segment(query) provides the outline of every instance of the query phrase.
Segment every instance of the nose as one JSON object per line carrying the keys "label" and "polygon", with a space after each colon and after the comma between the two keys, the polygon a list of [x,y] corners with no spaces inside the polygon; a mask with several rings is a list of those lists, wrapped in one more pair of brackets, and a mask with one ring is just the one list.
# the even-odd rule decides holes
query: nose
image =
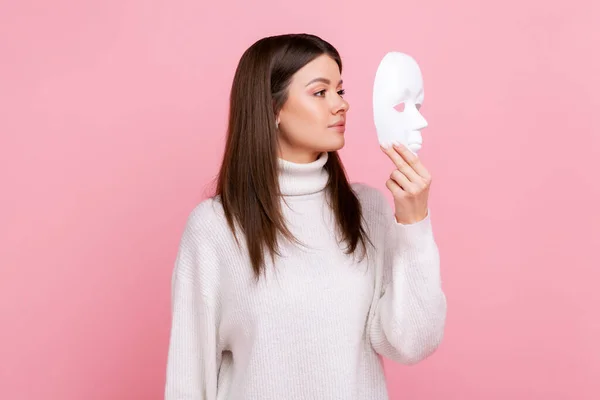
{"label": "nose", "polygon": [[346,112],[349,110],[350,106],[348,102],[344,99],[340,97],[338,102],[335,103],[333,109],[332,107],[333,114],[336,114],[341,111]]}
{"label": "nose", "polygon": [[420,130],[425,128],[429,125],[428,124],[426,120],[420,112],[415,108],[414,114],[414,118],[415,124],[414,130]]}

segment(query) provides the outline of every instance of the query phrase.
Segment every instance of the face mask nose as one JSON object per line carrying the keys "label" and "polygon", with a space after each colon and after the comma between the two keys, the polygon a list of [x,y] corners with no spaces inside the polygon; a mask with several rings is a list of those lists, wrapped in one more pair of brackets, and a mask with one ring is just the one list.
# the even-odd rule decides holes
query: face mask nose
{"label": "face mask nose", "polygon": [[415,105],[411,105],[410,107],[407,106],[406,112],[411,113],[409,118],[411,122],[409,127],[413,130],[420,130],[425,128],[429,125],[425,119]]}
{"label": "face mask nose", "polygon": [[416,110],[416,122],[417,128],[414,129],[420,130],[426,128],[428,125],[427,121],[425,119],[418,110],[417,112]]}

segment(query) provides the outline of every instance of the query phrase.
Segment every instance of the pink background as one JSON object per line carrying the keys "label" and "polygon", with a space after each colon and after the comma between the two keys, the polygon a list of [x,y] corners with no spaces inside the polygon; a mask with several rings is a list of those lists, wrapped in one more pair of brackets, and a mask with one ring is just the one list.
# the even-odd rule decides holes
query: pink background
{"label": "pink background", "polygon": [[352,180],[364,181],[382,189],[392,166],[378,148],[370,106],[373,75],[380,59],[390,49],[412,54],[422,66],[426,90],[423,112],[430,124],[424,132],[422,159],[435,176],[431,200],[449,304],[447,332],[440,350],[431,358],[412,368],[386,363],[391,399],[600,399],[600,289],[600,211],[600,123],[599,5],[593,1],[370,1],[364,3],[305,0],[298,3],[267,1],[212,2],[183,0],[56,1],[0,2],[0,227],[0,391],[2,399],[161,399],[163,391],[170,308],[170,278],[176,249],[187,213],[204,197],[221,158],[230,81],[241,52],[259,37],[275,33],[306,31],[319,34],[339,48],[345,61],[344,80],[351,107],[343,157]]}

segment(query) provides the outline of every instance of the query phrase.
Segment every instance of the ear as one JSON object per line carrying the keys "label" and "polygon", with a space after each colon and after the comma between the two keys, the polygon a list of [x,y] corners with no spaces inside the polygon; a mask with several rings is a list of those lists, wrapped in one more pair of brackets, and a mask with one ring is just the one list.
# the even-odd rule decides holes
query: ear
{"label": "ear", "polygon": [[[279,127],[280,119],[278,112],[276,115],[275,113],[275,121],[277,129]],[[274,114],[275,112],[276,107],[275,103],[275,100],[273,100],[272,103],[273,109]]]}
{"label": "ear", "polygon": [[275,123],[277,128],[279,128],[280,121],[280,117],[279,113],[275,115]]}

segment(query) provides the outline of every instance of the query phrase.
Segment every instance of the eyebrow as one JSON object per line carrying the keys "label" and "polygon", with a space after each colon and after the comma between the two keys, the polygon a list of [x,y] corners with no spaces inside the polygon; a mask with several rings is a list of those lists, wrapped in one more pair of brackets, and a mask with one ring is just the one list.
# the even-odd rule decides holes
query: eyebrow
{"label": "eyebrow", "polygon": [[[313,83],[318,82],[322,82],[326,84],[330,84],[331,82],[330,80],[325,78],[319,77],[320,78],[316,78],[308,82],[306,85],[307,86]],[[342,84],[344,80],[340,80],[338,84],[338,86]]]}

